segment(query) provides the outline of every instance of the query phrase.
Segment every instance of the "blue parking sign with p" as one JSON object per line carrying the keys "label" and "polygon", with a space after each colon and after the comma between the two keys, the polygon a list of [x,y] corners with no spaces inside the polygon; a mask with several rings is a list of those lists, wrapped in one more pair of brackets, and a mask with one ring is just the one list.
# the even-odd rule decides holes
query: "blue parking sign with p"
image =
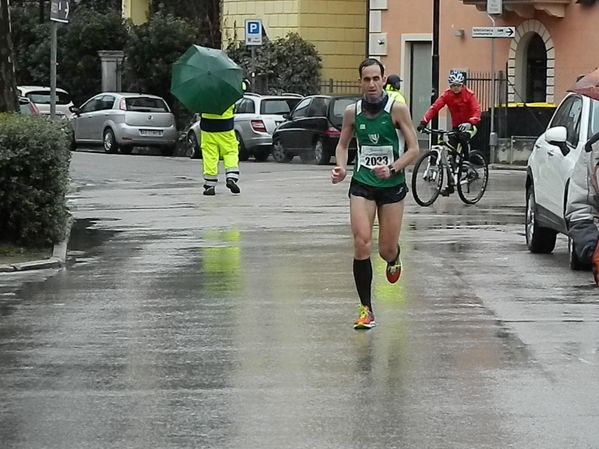
{"label": "blue parking sign with p", "polygon": [[245,29],[246,45],[262,45],[262,24],[261,20],[257,19],[247,19],[245,22]]}

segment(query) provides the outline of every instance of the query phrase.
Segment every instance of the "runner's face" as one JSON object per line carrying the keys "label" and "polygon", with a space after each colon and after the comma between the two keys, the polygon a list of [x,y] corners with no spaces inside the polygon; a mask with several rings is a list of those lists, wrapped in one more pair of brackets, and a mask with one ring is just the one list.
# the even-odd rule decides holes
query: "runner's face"
{"label": "runner's face", "polygon": [[381,97],[383,88],[386,82],[386,77],[381,74],[381,70],[378,64],[374,64],[363,68],[360,81],[360,85],[363,92],[369,100],[375,101]]}

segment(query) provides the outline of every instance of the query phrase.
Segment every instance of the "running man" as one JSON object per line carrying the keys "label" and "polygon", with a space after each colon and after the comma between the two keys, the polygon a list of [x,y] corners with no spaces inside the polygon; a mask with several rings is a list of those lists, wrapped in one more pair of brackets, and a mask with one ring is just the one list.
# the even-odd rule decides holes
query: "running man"
{"label": "running man", "polygon": [[381,257],[387,262],[386,275],[389,282],[394,283],[399,279],[402,268],[398,243],[404,208],[404,199],[408,191],[405,181],[404,168],[417,158],[419,151],[416,135],[407,106],[391,99],[383,89],[386,79],[382,63],[375,59],[366,59],[359,65],[360,83],[364,98],[348,106],[344,113],[341,135],[336,150],[337,166],[332,169],[331,178],[333,185],[345,180],[349,141],[355,133],[358,145],[358,153],[349,190],[350,206],[350,219],[354,242],[353,274],[361,304],[359,317],[354,324],[355,329],[370,329],[376,325],[371,301],[372,267],[370,258],[374,219],[378,214],[379,230],[378,250]]}

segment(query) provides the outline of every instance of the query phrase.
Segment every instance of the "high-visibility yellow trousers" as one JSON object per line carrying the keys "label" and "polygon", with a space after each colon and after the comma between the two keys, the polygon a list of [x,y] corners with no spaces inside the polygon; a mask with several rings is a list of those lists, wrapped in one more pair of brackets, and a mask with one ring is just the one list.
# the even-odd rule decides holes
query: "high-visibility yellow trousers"
{"label": "high-visibility yellow trousers", "polygon": [[203,162],[203,173],[206,186],[215,186],[218,181],[218,166],[219,160],[222,156],[227,179],[232,179],[237,182],[239,178],[239,167],[238,144],[234,130],[220,132],[213,132],[201,131],[201,146]]}

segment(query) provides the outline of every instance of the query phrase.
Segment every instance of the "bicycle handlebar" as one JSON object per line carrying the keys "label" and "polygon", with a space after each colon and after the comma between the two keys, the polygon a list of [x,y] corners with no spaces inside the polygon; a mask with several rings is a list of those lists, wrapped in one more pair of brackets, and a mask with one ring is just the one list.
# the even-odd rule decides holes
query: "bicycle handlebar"
{"label": "bicycle handlebar", "polygon": [[459,133],[453,130],[451,131],[439,129],[425,128],[420,131],[420,132],[424,134],[434,135],[441,135],[445,134],[449,136],[452,135],[456,135]]}

